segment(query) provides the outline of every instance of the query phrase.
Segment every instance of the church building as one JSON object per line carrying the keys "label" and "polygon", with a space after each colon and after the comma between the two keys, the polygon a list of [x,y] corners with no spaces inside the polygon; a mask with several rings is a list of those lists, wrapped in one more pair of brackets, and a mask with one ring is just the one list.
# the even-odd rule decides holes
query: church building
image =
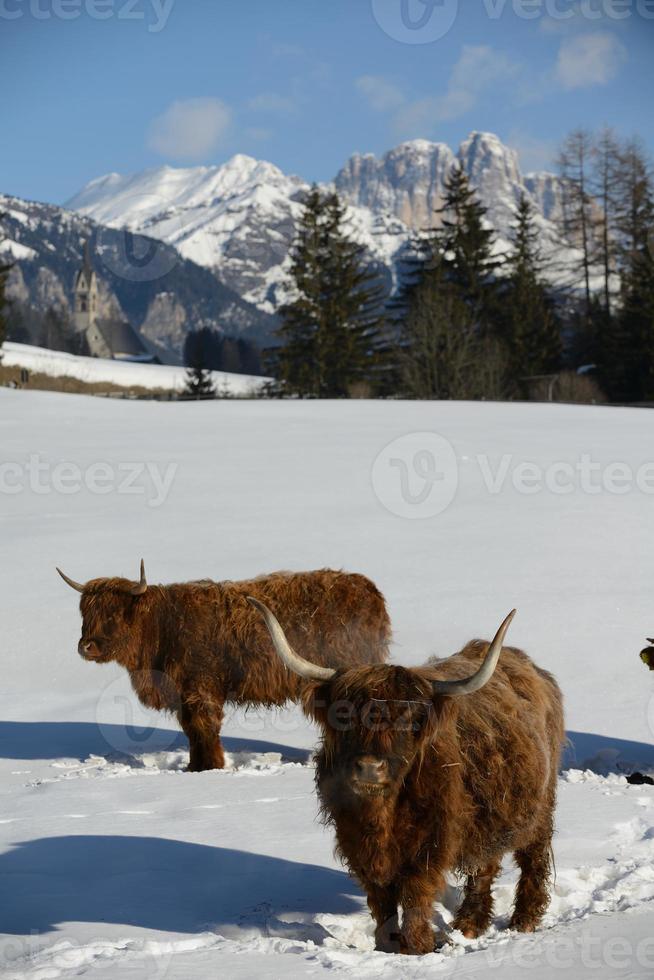
{"label": "church building", "polygon": [[85,335],[91,356],[127,361],[135,361],[143,363],[159,363],[158,359],[146,347],[138,333],[126,320],[101,318],[98,309],[98,286],[97,277],[92,265],[88,240],[85,244],[83,264],[76,277],[74,287],[73,323],[76,330]]}

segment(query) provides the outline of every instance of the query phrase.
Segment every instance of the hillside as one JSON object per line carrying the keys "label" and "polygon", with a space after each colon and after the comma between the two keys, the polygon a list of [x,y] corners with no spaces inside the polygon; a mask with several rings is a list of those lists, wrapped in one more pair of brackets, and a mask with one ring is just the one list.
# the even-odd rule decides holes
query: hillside
{"label": "hillside", "polygon": [[244,300],[206,268],[184,257],[172,246],[143,235],[130,235],[63,208],[0,195],[0,213],[5,240],[0,242],[0,256],[16,261],[8,283],[9,297],[42,313],[51,307],[70,310],[75,277],[81,265],[85,241],[89,241],[95,267],[100,281],[103,312],[128,318],[154,350],[179,361],[184,338],[191,327],[209,325],[226,333],[257,339],[268,337],[274,324],[273,318]]}
{"label": "hillside", "polygon": [[[161,392],[183,392],[186,384],[186,369],[180,366],[145,364],[126,361],[84,357],[6,341],[2,349],[2,366],[8,368],[17,367],[26,369],[31,373],[41,374],[54,378],[72,378],[89,385],[105,383],[127,389],[141,388]],[[263,378],[216,371],[210,373],[217,390],[223,395],[242,396],[254,394],[263,382]]]}

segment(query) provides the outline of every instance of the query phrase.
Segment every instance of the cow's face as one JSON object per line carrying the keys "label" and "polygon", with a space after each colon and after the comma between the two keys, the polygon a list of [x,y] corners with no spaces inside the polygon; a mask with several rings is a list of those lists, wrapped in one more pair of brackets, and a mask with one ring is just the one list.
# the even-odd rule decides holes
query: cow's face
{"label": "cow's face", "polygon": [[138,649],[141,631],[139,609],[142,599],[125,592],[125,580],[106,579],[89,582],[81,598],[80,607],[82,618],[81,637],[78,644],[78,652],[83,659],[98,663],[104,663],[115,660],[127,666]]}
{"label": "cow's face", "polygon": [[396,795],[433,733],[449,699],[434,696],[429,683],[415,672],[401,667],[377,665],[369,667],[337,672],[331,680],[315,685],[306,692],[305,707],[321,727],[323,740],[318,767],[318,779],[323,795],[344,801],[348,798],[392,797]]}
{"label": "cow's face", "polygon": [[507,630],[515,614],[515,609],[504,620],[487,649],[483,661],[477,670],[468,676],[442,680],[427,669],[377,665],[347,670],[328,668],[308,662],[292,648],[279,621],[269,608],[254,597],[247,600],[264,616],[276,652],[289,669],[312,683],[305,691],[305,707],[322,728],[323,746],[318,758],[317,781],[327,807],[345,798],[388,797],[396,793],[418,759],[419,753],[428,747],[431,735],[444,716],[456,711],[453,705],[457,698],[478,691],[490,680],[497,664]]}
{"label": "cow's face", "polygon": [[139,652],[144,642],[144,606],[148,604],[147,584],[143,562],[141,562],[140,579],[137,583],[121,578],[109,578],[95,579],[83,584],[74,581],[58,569],[60,575],[70,587],[81,593],[80,610],[82,617],[82,631],[77,651],[85,660],[102,663],[114,660],[129,668],[137,665]]}

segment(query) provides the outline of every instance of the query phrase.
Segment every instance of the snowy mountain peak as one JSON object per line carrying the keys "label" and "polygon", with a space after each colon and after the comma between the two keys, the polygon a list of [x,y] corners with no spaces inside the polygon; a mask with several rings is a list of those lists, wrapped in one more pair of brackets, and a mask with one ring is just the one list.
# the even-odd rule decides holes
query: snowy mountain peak
{"label": "snowy mountain peak", "polygon": [[[283,295],[288,253],[300,211],[300,197],[309,184],[268,162],[239,153],[221,165],[178,169],[166,167],[126,176],[111,174],[88,184],[67,206],[113,227],[126,226],[173,244],[184,257],[213,269],[230,288],[268,312],[273,312]],[[559,186],[557,177],[545,174],[529,181],[522,179],[517,154],[492,133],[476,131],[463,141],[456,156],[448,145],[420,138],[402,142],[379,157],[371,153],[352,155],[337,174],[333,185],[350,208],[350,228],[374,260],[392,272],[395,258],[413,230],[431,228],[438,220],[434,213],[442,207],[444,181],[458,157],[478,192],[503,243],[511,236],[517,201],[526,190],[542,211],[545,237],[555,235],[546,218],[556,217]]]}
{"label": "snowy mountain peak", "polygon": [[419,139],[405,142],[388,151],[380,159],[371,154],[364,157],[356,155],[349,159],[336,177],[336,188],[347,201],[356,206],[369,208],[373,211],[390,213],[410,227],[416,228],[429,227],[433,222],[433,211],[440,206],[443,181],[454,160],[453,152],[444,144]]}

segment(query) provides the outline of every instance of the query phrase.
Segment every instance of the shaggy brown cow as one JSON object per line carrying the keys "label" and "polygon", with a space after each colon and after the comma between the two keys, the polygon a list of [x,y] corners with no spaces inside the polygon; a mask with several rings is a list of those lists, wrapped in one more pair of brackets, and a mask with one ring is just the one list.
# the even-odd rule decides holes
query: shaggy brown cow
{"label": "shaggy brown cow", "polygon": [[[521,931],[534,931],[547,907],[557,770],[564,737],[562,697],[555,680],[517,649],[501,647],[513,613],[504,621],[491,645],[477,639],[446,661],[431,660],[422,668],[382,665],[331,670],[316,667],[294,653],[273,613],[255,599],[250,600],[264,616],[280,658],[301,676],[314,682],[304,693],[306,708],[322,728],[323,742],[317,757],[316,783],[324,817],[336,827],[338,851],[365,890],[376,925],[376,949],[422,955],[436,948],[431,922],[433,902],[443,890],[446,872],[457,871],[467,876],[463,900],[453,924],[470,939],[487,930],[492,916],[491,887],[505,853],[512,850],[521,872],[511,926]],[[404,915],[400,928],[398,906]]]}
{"label": "shaggy brown cow", "polygon": [[367,577],[327,569],[303,573],[279,572],[244,582],[213,582],[208,580],[179,584],[148,586],[142,561],[139,583],[120,578],[99,578],[80,585],[58,571],[67,584],[81,593],[82,634],[77,651],[86,660],[101,663],[116,661],[127,669],[139,699],[147,707],[175,711],[190,744],[190,771],[200,771],[225,766],[220,736],[224,704],[280,706],[289,700],[298,700],[304,684],[275,658],[266,627],[245,600],[249,592],[283,610],[293,641],[307,649],[316,663],[338,667],[385,661],[388,651],[390,624],[383,596]]}
{"label": "shaggy brown cow", "polygon": [[646,638],[649,645],[640,652],[640,659],[647,665],[650,670],[654,670],[654,639],[650,638]]}

